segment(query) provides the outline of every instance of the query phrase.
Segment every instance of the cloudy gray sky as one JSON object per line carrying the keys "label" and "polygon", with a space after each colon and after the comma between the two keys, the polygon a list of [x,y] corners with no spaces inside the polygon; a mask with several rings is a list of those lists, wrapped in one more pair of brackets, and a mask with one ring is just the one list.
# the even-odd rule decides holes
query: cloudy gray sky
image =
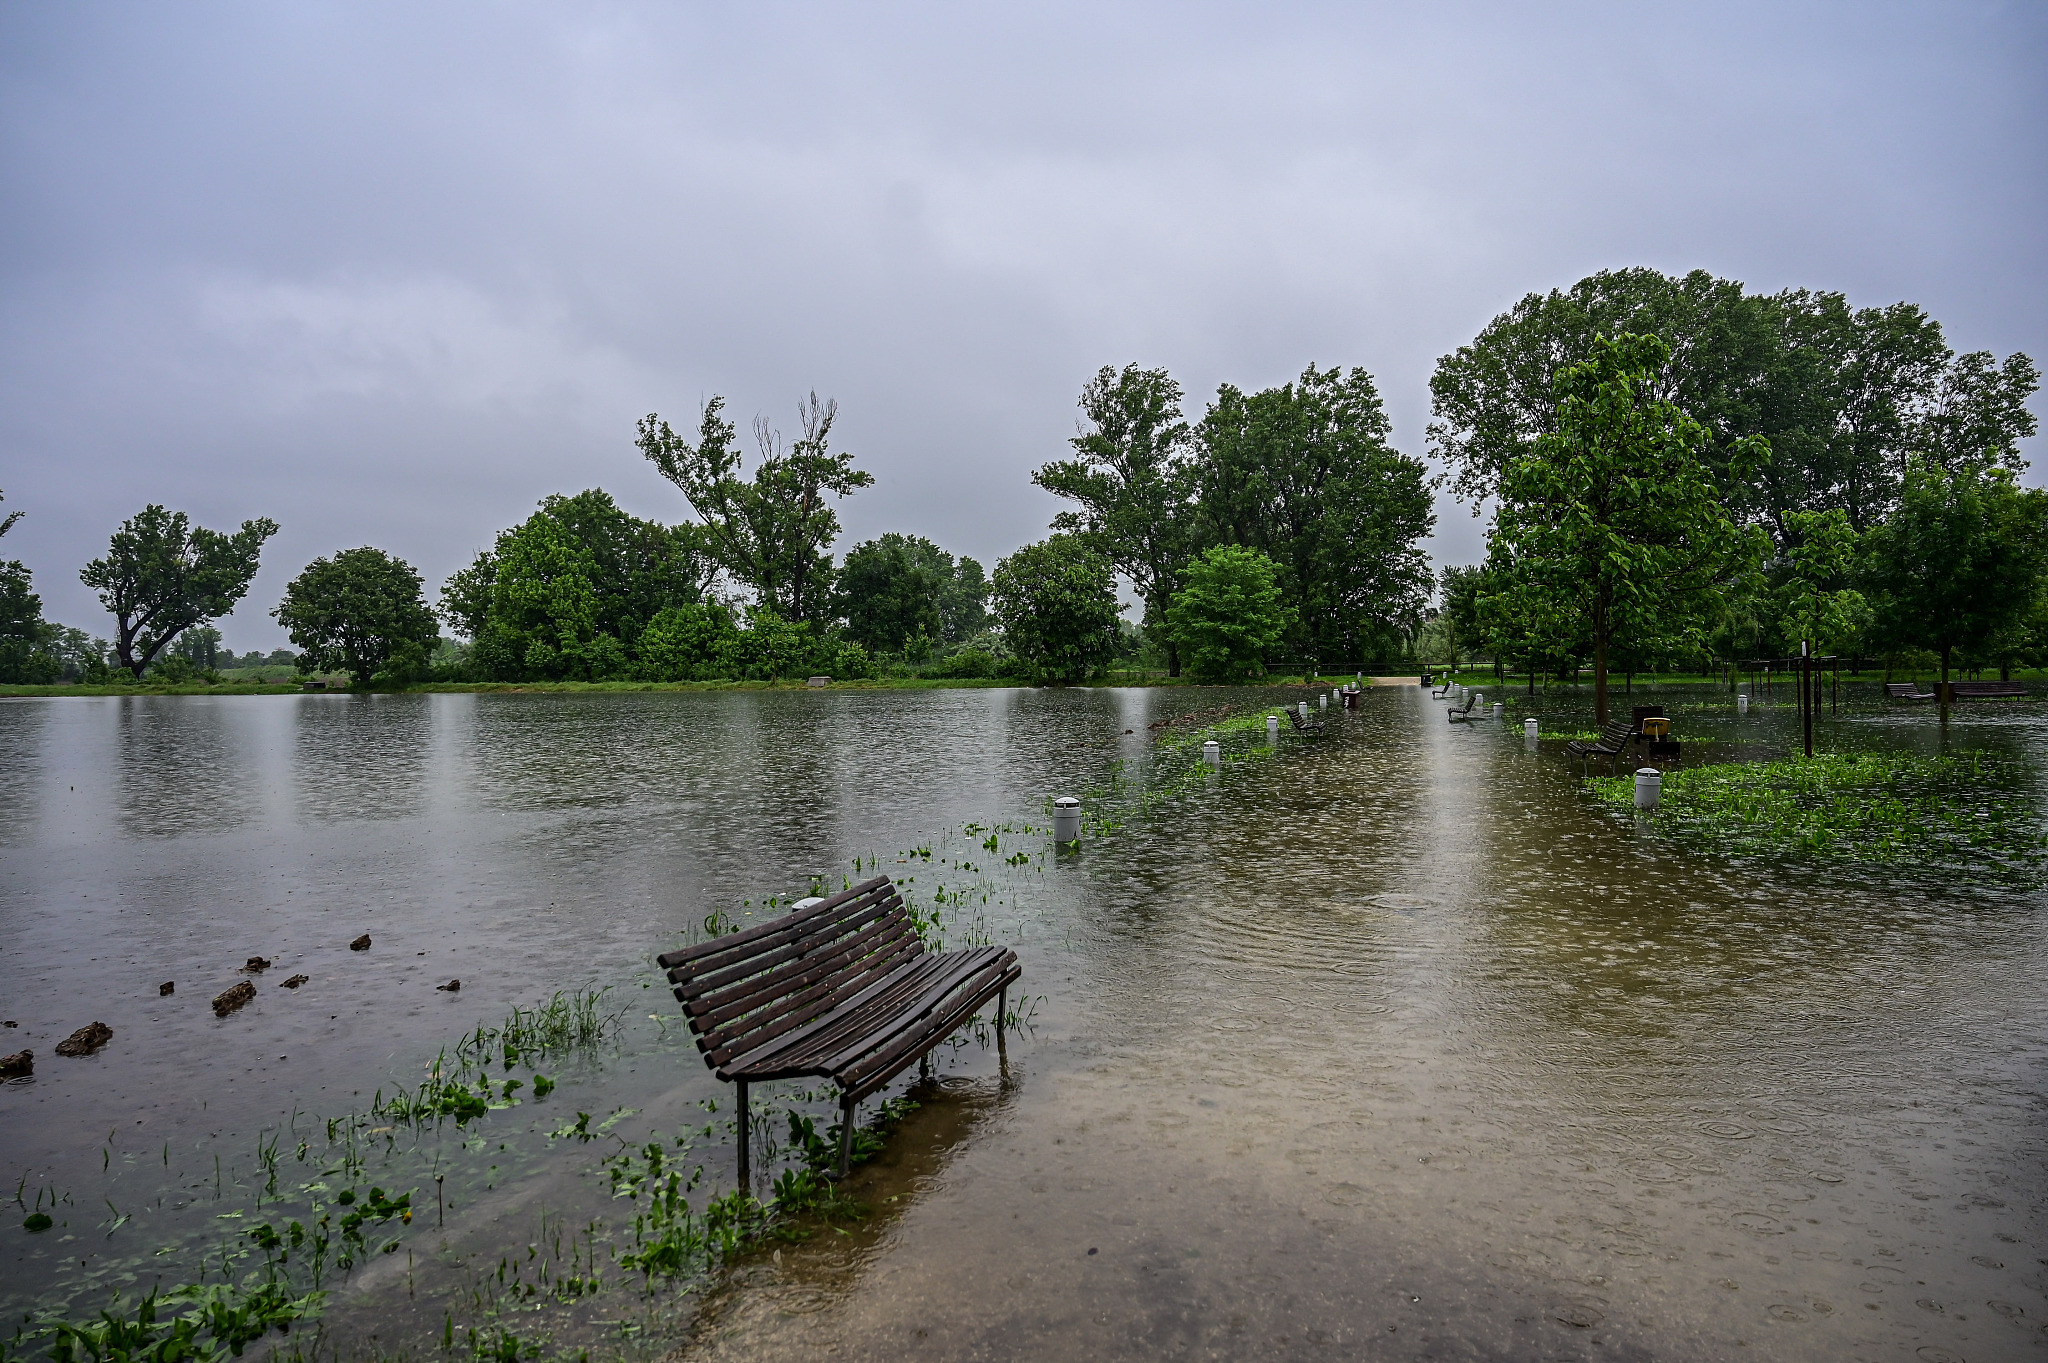
{"label": "cloudy gray sky", "polygon": [[[221,529],[262,514],[283,524],[250,597],[223,628],[234,648],[285,642],[266,612],[311,557],[367,542],[400,554],[437,584],[547,493],[601,485],[637,514],[681,520],[683,505],[631,447],[635,418],[650,411],[689,421],[710,393],[788,424],[807,389],[838,398],[844,444],[879,481],[841,508],[849,540],[900,528],[989,561],[1042,534],[1054,507],[1028,473],[1064,451],[1081,382],[1103,363],[1168,366],[1199,404],[1222,381],[1265,387],[1316,363],[1366,366],[1380,381],[1402,449],[1423,453],[1431,365],[1520,296],[1611,266],[1702,267],[1767,291],[1796,284],[1927,306],[1958,348],[2047,355],[2048,10],[2038,5],[1225,5],[37,4],[0,5],[0,489],[26,517],[4,544],[33,567],[50,616],[106,633],[106,617],[75,576],[120,519],[157,500]],[[1445,562],[1475,558],[1480,532],[1464,509],[1446,501],[1433,551]]]}

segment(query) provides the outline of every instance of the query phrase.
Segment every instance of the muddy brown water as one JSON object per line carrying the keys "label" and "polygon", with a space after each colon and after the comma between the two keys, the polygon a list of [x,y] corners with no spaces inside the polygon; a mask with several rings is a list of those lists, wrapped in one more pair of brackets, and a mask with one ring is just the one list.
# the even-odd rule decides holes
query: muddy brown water
{"label": "muddy brown water", "polygon": [[[547,1138],[582,1109],[634,1142],[724,1116],[648,962],[718,909],[739,916],[871,857],[919,894],[969,891],[948,930],[1017,944],[1031,1018],[1000,1065],[984,1034],[941,1053],[935,1084],[898,1086],[922,1104],[852,1183],[870,1218],[757,1253],[623,1335],[560,1324],[554,1344],[691,1358],[1182,1357],[2000,1359],[2043,1355],[2048,1039],[2043,895],[1938,884],[1906,867],[1864,871],[1731,862],[1644,833],[1580,795],[1557,752],[1488,723],[1452,726],[1420,690],[1382,687],[1319,741],[1233,737],[1233,761],[1066,856],[1047,855],[1043,797],[1099,787],[1118,758],[1133,781],[1160,780],[1147,725],[1177,712],[1296,699],[1300,692],[1043,691],[47,700],[0,703],[0,992],[4,1049],[35,1048],[37,1078],[0,1087],[0,1148],[10,1189],[62,1198],[53,1230],[0,1229],[0,1308],[87,1307],[113,1290],[189,1279],[189,1262],[254,1211],[257,1140],[362,1109],[463,1031],[561,988],[609,984],[626,1029],[608,1049],[552,1064],[557,1093],[421,1136],[383,1132],[391,1187],[445,1171],[446,1223],[418,1218],[396,1253],[333,1283],[330,1338],[343,1353],[437,1346],[466,1280],[559,1225],[613,1217],[592,1164],[610,1144]],[[1928,713],[1857,705],[1821,724],[1824,744],[1995,749],[2040,769],[2048,705],[1966,710],[1944,736]],[[1737,719],[1723,692],[1675,693],[1678,735],[1725,753],[1782,750],[1794,733],[1783,706]],[[258,1002],[222,1020],[205,1003],[259,953]],[[93,1058],[57,1059],[53,1043],[94,1019],[116,1034]],[[713,1188],[731,1180],[729,1136],[717,1129],[695,1151]],[[1546,707],[1545,727],[1586,724],[1582,701]]]}

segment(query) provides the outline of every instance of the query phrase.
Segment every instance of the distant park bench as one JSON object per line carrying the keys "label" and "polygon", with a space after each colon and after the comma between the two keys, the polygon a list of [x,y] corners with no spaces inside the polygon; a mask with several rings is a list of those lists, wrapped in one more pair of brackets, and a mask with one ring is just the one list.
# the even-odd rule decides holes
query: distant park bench
{"label": "distant park bench", "polygon": [[1955,700],[2024,697],[2027,693],[2023,687],[2013,681],[1957,681],[1949,683]]}
{"label": "distant park bench", "polygon": [[1469,693],[1463,708],[1451,707],[1447,709],[1447,718],[1452,722],[1469,719],[1472,711],[1480,693],[1476,692]]}
{"label": "distant park bench", "polygon": [[718,1079],[737,1083],[739,1182],[749,1186],[749,1083],[810,1076],[828,1079],[840,1086],[841,1124],[838,1169],[847,1173],[857,1105],[963,1025],[991,998],[996,999],[999,1047],[1008,986],[1022,975],[1015,952],[999,945],[937,954],[926,950],[895,886],[884,875],[804,906],[758,927],[659,956],[705,1059]]}
{"label": "distant park bench", "polygon": [[1888,696],[1895,700],[1914,702],[1931,701],[1937,699],[1935,692],[1920,692],[1917,681],[1905,683],[1886,683],[1885,688]]}
{"label": "distant park bench", "polygon": [[1313,721],[1304,717],[1298,709],[1290,707],[1286,712],[1293,730],[1297,732],[1320,737],[1324,732],[1324,725],[1319,721]]}
{"label": "distant park bench", "polygon": [[1592,741],[1574,740],[1566,744],[1568,755],[1582,759],[1582,774],[1589,774],[1590,762],[1597,755],[1610,758],[1610,771],[1618,769],[1618,758],[1635,734],[1635,720],[1617,718],[1608,723],[1600,736]]}

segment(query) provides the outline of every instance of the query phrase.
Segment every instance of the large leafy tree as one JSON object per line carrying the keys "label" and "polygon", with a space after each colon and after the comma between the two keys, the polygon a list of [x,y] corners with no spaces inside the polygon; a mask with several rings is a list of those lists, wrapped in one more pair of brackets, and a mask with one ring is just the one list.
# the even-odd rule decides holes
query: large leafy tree
{"label": "large leafy tree", "polygon": [[2048,573],[2048,492],[2020,488],[2011,469],[1979,465],[1950,470],[1917,458],[1908,465],[1896,512],[1864,537],[1865,577],[1880,632],[1895,644],[1929,648],[1940,656],[1942,681],[1946,683],[1954,656],[1986,648],[2002,633],[2018,627],[2033,610]]}
{"label": "large leafy tree", "polygon": [[600,488],[569,497],[549,496],[525,523],[502,532],[492,548],[449,578],[442,591],[441,614],[457,632],[473,640],[473,665],[487,680],[588,679],[620,675],[627,671],[643,630],[663,609],[699,601],[710,569],[694,526],[667,526],[628,515]]}
{"label": "large leafy tree", "polygon": [[751,477],[744,476],[736,429],[723,415],[724,399],[715,395],[703,408],[694,445],[654,413],[639,423],[637,446],[664,476],[677,486],[700,518],[706,546],[717,563],[779,618],[799,623],[824,614],[830,584],[829,547],[841,530],[831,501],[873,484],[873,476],[852,466],[852,455],[830,449],[837,404],[812,395],[798,408],[802,436],[787,443],[765,418],[757,417],[753,427],[760,455]]}
{"label": "large leafy tree", "polygon": [[152,504],[126,522],[112,536],[108,555],[87,565],[80,573],[81,581],[98,592],[101,602],[116,619],[115,652],[120,664],[139,679],[158,654],[184,629],[226,615],[246,593],[259,565],[262,545],[279,527],[267,518],[245,521],[235,534],[227,534],[192,525],[185,514]]}
{"label": "large leafy tree", "polygon": [[943,634],[941,603],[947,582],[929,556],[915,553],[909,538],[893,532],[848,550],[836,576],[838,613],[846,620],[846,633],[870,651],[894,653],[926,648]]}
{"label": "large leafy tree", "polygon": [[[1551,381],[1560,369],[1583,360],[1597,336],[1654,332],[1668,343],[1672,355],[1650,380],[1651,393],[1682,408],[1708,431],[1705,457],[1738,518],[1765,522],[1782,545],[1797,541],[1784,520],[1792,512],[1841,510],[1859,533],[1883,518],[1895,499],[1908,455],[1922,451],[1950,463],[1994,446],[2011,453],[2036,427],[2024,404],[2039,383],[2034,364],[2022,354],[1998,364],[1988,353],[1952,354],[1937,322],[1911,303],[1855,309],[1841,293],[1795,289],[1764,297],[1698,270],[1679,277],[1641,268],[1596,273],[1565,290],[1529,294],[1435,367],[1430,443],[1447,465],[1452,489],[1479,513],[1512,463],[1557,426]],[[1733,469],[1735,447],[1753,435],[1769,441],[1770,457],[1744,477]]]}
{"label": "large leafy tree", "polygon": [[1389,424],[1372,378],[1363,370],[1320,370],[1312,364],[1296,382],[1249,395],[1224,384],[1199,425],[1199,515],[1204,539],[1256,548],[1280,565],[1282,590],[1297,613],[1292,645],[1311,656],[1363,658],[1388,637],[1417,626],[1431,577],[1418,542],[1435,523],[1423,464],[1388,445]]}
{"label": "large leafy tree", "polygon": [[[1642,653],[1695,641],[1712,618],[1715,596],[1731,578],[1750,572],[1761,553],[1760,531],[1743,532],[1731,519],[1705,455],[1709,433],[1676,405],[1653,396],[1652,380],[1670,354],[1656,336],[1626,335],[1595,340],[1592,357],[1557,374],[1557,428],[1507,468],[1492,537],[1513,611],[1559,645],[1584,635],[1591,644],[1597,722],[1607,721],[1609,653],[1619,637]],[[1762,441],[1744,441],[1728,450],[1730,468],[1739,474],[1764,456]]]}
{"label": "large leafy tree", "polygon": [[[0,562],[0,683],[38,683],[52,680],[60,665],[46,651],[39,648],[45,627],[41,614],[41,597],[33,591],[31,571],[19,560]],[[18,511],[0,517],[0,537],[4,535],[24,514]]]}
{"label": "large leafy tree", "polygon": [[1011,653],[1039,680],[1062,682],[1082,681],[1109,663],[1119,645],[1119,610],[1112,564],[1087,541],[1072,534],[1055,534],[1042,542],[1025,546],[999,562],[993,575],[993,604]]}
{"label": "large leafy tree", "polygon": [[1486,589],[1486,573],[1484,567],[1447,565],[1440,572],[1441,616],[1445,625],[1452,666],[1456,668],[1460,651],[1470,652],[1481,647],[1485,638],[1480,603]]}
{"label": "large leafy tree", "polygon": [[439,641],[436,619],[423,598],[420,576],[409,564],[373,547],[360,547],[313,560],[288,586],[274,615],[301,651],[300,665],[309,670],[342,669],[349,673],[354,686],[365,686],[381,672],[417,674]]}
{"label": "large leafy tree", "polygon": [[1281,644],[1293,612],[1283,601],[1276,564],[1260,551],[1239,545],[1216,545],[1203,552],[1182,573],[1182,585],[1168,609],[1166,624],[1185,651],[1191,674],[1203,682],[1239,682],[1261,670],[1265,657]]}
{"label": "large leafy tree", "polygon": [[[1197,482],[1188,457],[1189,427],[1182,414],[1183,387],[1164,370],[1145,370],[1132,363],[1120,371],[1105,365],[1083,388],[1079,404],[1088,424],[1070,442],[1075,456],[1043,465],[1032,477],[1039,486],[1078,505],[1055,516],[1054,531],[1083,534],[1132,583],[1144,605],[1148,625],[1163,620],[1181,573],[1194,551],[1193,502]],[[1178,676],[1180,661],[1174,640],[1167,638],[1168,673]]]}

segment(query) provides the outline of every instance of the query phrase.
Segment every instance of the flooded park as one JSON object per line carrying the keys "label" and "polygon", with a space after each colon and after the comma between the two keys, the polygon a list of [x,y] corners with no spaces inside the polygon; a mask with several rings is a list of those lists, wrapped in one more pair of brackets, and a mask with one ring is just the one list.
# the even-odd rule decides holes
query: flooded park
{"label": "flooded park", "polygon": [[[1758,856],[1673,837],[1589,791],[1552,735],[1593,727],[1587,694],[1521,698],[1505,718],[1458,724],[1415,685],[1369,688],[1350,712],[1301,687],[35,698],[0,703],[1,1051],[33,1050],[33,1077],[0,1085],[0,1142],[13,1208],[0,1235],[0,1305],[24,1330],[174,1287],[276,1285],[248,1332],[254,1358],[985,1358],[2014,1359],[2047,1355],[2048,902],[2034,877],[1974,876],[1950,862]],[[749,1231],[734,1189],[732,1090],[709,1073],[653,958],[875,874],[891,875],[946,947],[1007,944],[1023,963],[1000,1050],[991,1008],[862,1110],[880,1144],[820,1205]],[[1993,755],[2025,779],[1999,798],[2037,822],[2048,713],[2038,702],[1891,708],[1867,679],[1816,720],[1824,751]],[[1722,687],[1660,690],[1690,764],[1786,756],[1800,741],[1789,695],[1738,710]],[[753,1196],[765,1200],[836,1111],[822,1086],[758,1084]],[[1324,734],[1269,737],[1258,716],[1307,697]],[[1081,844],[1053,847],[1048,800],[1084,798]],[[54,1044],[95,1021],[113,1035],[88,1056],[59,1057]],[[217,1015],[209,1001],[247,980],[255,1000]]]}

